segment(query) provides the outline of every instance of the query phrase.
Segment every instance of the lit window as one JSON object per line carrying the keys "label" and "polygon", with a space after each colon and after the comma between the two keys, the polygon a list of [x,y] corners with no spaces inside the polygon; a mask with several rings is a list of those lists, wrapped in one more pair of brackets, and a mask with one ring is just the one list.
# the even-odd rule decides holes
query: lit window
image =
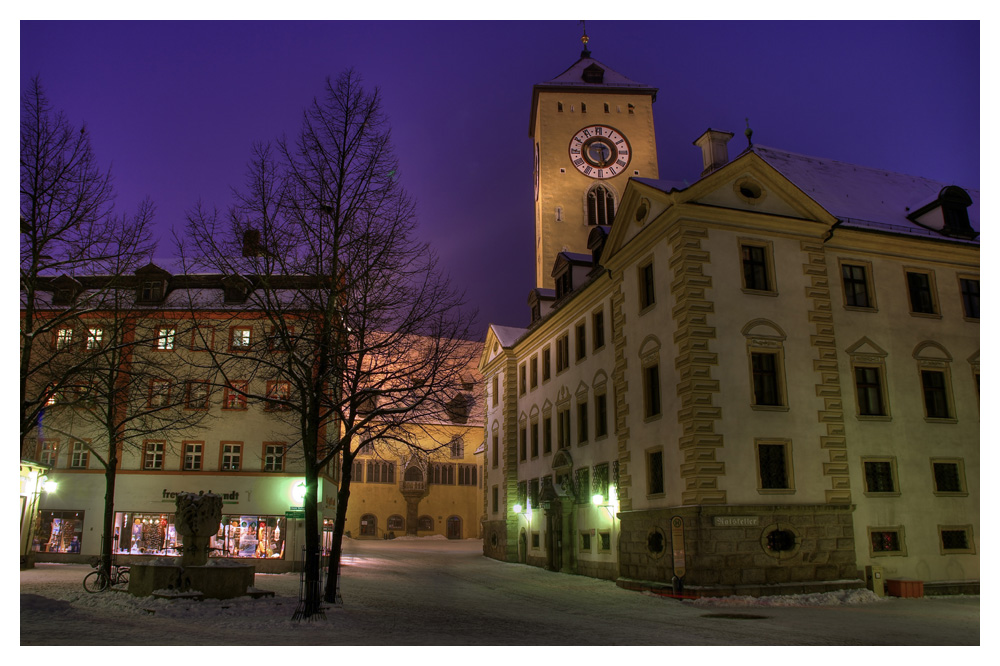
{"label": "lit window", "polygon": [[265,408],[269,411],[285,411],[290,409],[291,385],[289,381],[283,380],[275,380],[273,381],[268,381],[266,389],[268,401]]}
{"label": "lit window", "polygon": [[247,381],[233,382],[225,388],[224,392],[223,409],[243,410],[247,408],[247,399],[246,395]]}
{"label": "lit window", "polygon": [[158,328],[156,331],[156,340],[155,345],[157,350],[174,350],[176,331],[174,328]]}
{"label": "lit window", "polygon": [[904,541],[902,528],[898,527],[887,528],[885,527],[878,527],[876,528],[868,528],[870,547],[871,545],[871,556],[902,555],[906,555],[905,545]]}
{"label": "lit window", "polygon": [[56,341],[55,345],[56,349],[61,350],[72,348],[73,338],[73,328],[61,328],[56,331]]}
{"label": "lit window", "polygon": [[86,345],[87,350],[94,350],[100,348],[103,342],[103,336],[104,330],[101,328],[89,328],[88,331]]}
{"label": "lit window", "polygon": [[252,329],[247,327],[237,327],[230,330],[230,350],[235,351],[245,351],[250,349],[252,341]]}

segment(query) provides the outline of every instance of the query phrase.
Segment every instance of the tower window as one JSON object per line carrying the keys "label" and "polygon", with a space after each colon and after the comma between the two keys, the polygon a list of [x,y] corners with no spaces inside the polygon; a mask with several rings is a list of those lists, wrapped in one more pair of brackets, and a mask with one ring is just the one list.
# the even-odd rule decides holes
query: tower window
{"label": "tower window", "polygon": [[581,102],[581,113],[586,113],[587,111],[586,104]]}
{"label": "tower window", "polygon": [[604,112],[606,113],[610,113],[609,104],[605,103],[604,106]]}
{"label": "tower window", "polygon": [[557,109],[559,113],[563,112],[563,106],[562,102],[557,102]]}
{"label": "tower window", "polygon": [[588,225],[611,225],[614,217],[615,207],[615,200],[613,195],[610,190],[603,186],[599,185],[590,190],[587,195],[587,217]]}
{"label": "tower window", "polygon": [[634,115],[635,108],[633,104],[628,104],[628,114],[630,115]]}

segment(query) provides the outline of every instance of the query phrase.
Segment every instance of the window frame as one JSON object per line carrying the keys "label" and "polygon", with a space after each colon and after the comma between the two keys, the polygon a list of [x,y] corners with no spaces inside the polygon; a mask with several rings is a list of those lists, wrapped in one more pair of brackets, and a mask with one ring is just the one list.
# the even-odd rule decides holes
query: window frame
{"label": "window frame", "polygon": [[54,331],[53,338],[53,349],[57,351],[67,351],[73,349],[74,339],[74,329],[70,326],[61,326]]}
{"label": "window frame", "polygon": [[[147,409],[162,408],[167,407],[170,403],[171,383],[164,379],[154,378],[149,380],[146,405]],[[165,387],[165,391],[161,393],[157,389],[161,387]]]}
{"label": "window frame", "polygon": [[530,385],[530,389],[533,390],[538,387],[539,380],[538,363],[538,355],[536,354],[530,357],[529,363],[530,369],[529,373]]}
{"label": "window frame", "polygon": [[[874,286],[872,265],[870,261],[851,259],[839,259],[839,265],[844,309],[863,312],[877,312],[876,292]],[[861,305],[849,302],[851,293],[857,293],[856,289],[848,290],[849,277],[844,273],[847,268],[860,269],[863,273],[863,288],[867,305]],[[857,284],[858,280],[852,277],[850,280],[852,284]]]}
{"label": "window frame", "polygon": [[[280,442],[263,442],[262,446],[261,467],[261,471],[267,473],[281,473],[285,471],[285,461],[287,450],[287,444]],[[276,460],[280,464],[280,468],[273,468]]]}
{"label": "window frame", "polygon": [[69,469],[89,469],[90,453],[89,442],[77,440],[72,442],[69,451]]}
{"label": "window frame", "polygon": [[[856,419],[870,421],[882,421],[891,420],[891,412],[889,408],[889,394],[886,382],[886,376],[884,358],[880,357],[873,357],[869,355],[862,358],[852,359],[852,372],[856,403]],[[864,413],[862,405],[867,405],[868,399],[862,400],[862,387],[860,383],[859,370],[864,371],[874,370],[877,374],[878,384],[874,388],[869,384],[865,385],[865,395],[870,394],[872,390],[876,390],[881,409],[881,413]]]}
{"label": "window frame", "polygon": [[547,345],[542,351],[542,366],[541,371],[543,384],[551,379],[552,374],[551,371],[551,352],[550,347]]}
{"label": "window frame", "polygon": [[637,266],[637,287],[638,307],[640,315],[644,314],[650,310],[656,305],[655,268],[653,258],[649,257]]}
{"label": "window frame", "polygon": [[[248,387],[248,383],[245,379],[228,382],[224,388],[222,409],[226,411],[245,411],[248,407],[248,397],[246,394]],[[242,385],[242,389],[238,389],[235,385]],[[229,405],[235,399],[235,405]]]}
{"label": "window frame", "polygon": [[557,338],[555,343],[556,347],[556,375],[562,373],[570,367],[569,354],[569,333],[565,332]]}
{"label": "window frame", "polygon": [[192,327],[190,341],[188,347],[189,351],[194,352],[210,352],[214,347],[215,327],[206,325],[196,325]]}
{"label": "window frame", "polygon": [[104,328],[97,326],[88,326],[85,341],[85,349],[88,351],[98,350],[104,346]]}
{"label": "window frame", "polygon": [[604,309],[602,307],[592,313],[592,351],[595,353],[604,348],[606,343],[605,339],[604,322]]}
{"label": "window frame", "polygon": [[[976,554],[975,543],[973,536],[973,524],[966,524],[964,525],[938,525],[937,528],[940,555],[967,554]],[[963,532],[966,534],[967,548],[947,548],[944,542],[943,533],[948,531]]]}
{"label": "window frame", "polygon": [[175,351],[177,344],[177,330],[176,326],[157,326],[154,331],[154,341],[153,348],[155,352]]}
{"label": "window frame", "polygon": [[[237,472],[242,471],[244,458],[243,456],[244,442],[224,440],[220,442],[220,449],[219,470],[226,472]],[[233,458],[235,457],[236,462],[234,467]],[[230,446],[233,450],[226,451]],[[227,464],[227,455],[230,461]]]}
{"label": "window frame", "polygon": [[144,440],[141,467],[141,471],[162,471],[164,468],[166,449],[166,440]]}
{"label": "window frame", "polygon": [[[741,238],[738,241],[738,252],[742,293],[754,295],[776,296],[778,292],[773,251],[773,242],[768,240]],[[755,283],[749,284],[747,278],[748,266],[744,251],[745,247],[760,250],[762,254],[763,276],[766,283],[762,288]]]}
{"label": "window frame", "polygon": [[[966,321],[973,322],[979,322],[980,318],[980,277],[975,275],[960,273],[955,277],[958,281],[959,293],[961,301],[963,317]],[[976,287],[974,296],[975,302],[975,315],[970,314],[970,310],[972,294],[965,289],[966,283],[975,283]]]}
{"label": "window frame", "polygon": [[[898,479],[897,468],[897,464],[895,456],[863,456],[861,460],[861,470],[865,497],[898,497],[901,493]],[[892,485],[892,490],[884,490],[872,489],[870,484],[869,465],[888,465],[889,473],[889,479]]]}
{"label": "window frame", "polygon": [[[204,471],[205,446],[205,442],[196,440],[186,440],[182,442],[182,453],[180,463],[180,470],[185,472],[200,471]],[[189,465],[189,457],[190,457],[193,464]]]}
{"label": "window frame", "polygon": [[[642,368],[643,406],[643,417],[645,423],[661,418],[663,413],[661,381],[658,358],[653,362],[643,363]],[[651,375],[655,374],[655,378]]]}
{"label": "window frame", "polygon": [[[253,326],[234,326],[229,328],[229,339],[228,350],[231,352],[248,352],[252,349],[253,343]],[[237,340],[237,334],[247,332],[245,344],[236,344]],[[243,337],[241,334],[239,337]]]}
{"label": "window frame", "polygon": [[[965,472],[964,459],[959,457],[931,457],[930,463],[932,491],[935,496],[942,497],[964,497],[969,495]],[[938,483],[938,477],[936,469],[936,465],[955,465],[956,469],[956,475],[959,486],[959,490],[940,490]]]}
{"label": "window frame", "polygon": [[290,411],[292,406],[281,402],[290,402],[292,391],[290,380],[277,379],[266,381],[266,392],[267,400],[265,403],[265,411],[271,412]]}
{"label": "window frame", "polygon": [[[936,367],[921,362],[918,369],[918,373],[923,409],[926,422],[956,422],[954,401],[951,392],[950,374],[947,367]],[[945,412],[944,416],[936,412],[932,414],[928,403],[929,391],[942,399]],[[928,387],[926,381],[932,374],[941,376],[941,386],[934,386]]]}
{"label": "window frame", "polygon": [[[904,283],[907,293],[907,304],[911,316],[930,318],[941,318],[940,302],[938,297],[935,274],[934,270],[908,266],[904,266]],[[926,277],[926,296],[930,302],[930,311],[916,309],[915,297],[924,295],[914,293],[914,286],[910,280],[910,275],[921,275]]]}
{"label": "window frame", "polygon": [[577,446],[582,446],[589,443],[589,411],[587,398],[578,398],[576,405],[577,407]]}
{"label": "window frame", "polygon": [[[795,492],[794,473],[792,454],[792,443],[790,439],[767,438],[755,438],[754,443],[756,467],[757,489],[758,494],[791,494]],[[761,456],[761,447],[781,447],[783,451],[783,456],[785,483],[785,487],[765,487]]]}
{"label": "window frame", "polygon": [[[665,464],[664,447],[658,446],[650,448],[645,450],[646,476],[646,497],[649,499],[661,498],[665,496]],[[654,466],[658,467],[659,475],[659,489],[654,489]],[[653,458],[659,456],[658,466],[655,464]]]}
{"label": "window frame", "polygon": [[[185,384],[184,409],[188,410],[197,411],[204,411],[210,409],[211,390],[209,380],[187,380]],[[199,405],[193,405],[192,389],[199,385],[204,388],[204,398]]]}
{"label": "window frame", "polygon": [[587,354],[586,327],[586,320],[578,322],[575,327],[576,345],[575,362],[579,363],[587,358]]}
{"label": "window frame", "polygon": [[[904,528],[900,525],[894,526],[867,526],[867,544],[870,557],[891,557],[898,556],[905,557],[907,554]],[[897,542],[899,546],[897,550],[876,550],[871,536],[877,533],[895,533]]]}

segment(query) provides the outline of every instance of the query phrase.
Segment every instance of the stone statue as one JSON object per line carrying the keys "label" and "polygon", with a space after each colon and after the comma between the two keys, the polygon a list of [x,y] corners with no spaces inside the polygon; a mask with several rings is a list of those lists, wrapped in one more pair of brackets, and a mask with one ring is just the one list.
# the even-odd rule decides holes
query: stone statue
{"label": "stone statue", "polygon": [[202,491],[198,494],[190,493],[179,493],[176,498],[175,527],[183,542],[181,565],[185,567],[192,566],[200,566],[206,564],[208,557],[208,546],[210,538],[218,532],[222,514],[222,497],[210,492],[206,494]]}

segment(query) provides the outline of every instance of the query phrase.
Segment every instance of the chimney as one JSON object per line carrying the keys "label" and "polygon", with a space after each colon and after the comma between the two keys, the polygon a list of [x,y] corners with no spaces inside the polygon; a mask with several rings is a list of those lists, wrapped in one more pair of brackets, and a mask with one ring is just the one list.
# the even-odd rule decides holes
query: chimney
{"label": "chimney", "polygon": [[704,169],[700,176],[707,175],[728,163],[727,143],[734,135],[733,133],[709,129],[693,142],[693,145],[700,147],[702,151]]}

